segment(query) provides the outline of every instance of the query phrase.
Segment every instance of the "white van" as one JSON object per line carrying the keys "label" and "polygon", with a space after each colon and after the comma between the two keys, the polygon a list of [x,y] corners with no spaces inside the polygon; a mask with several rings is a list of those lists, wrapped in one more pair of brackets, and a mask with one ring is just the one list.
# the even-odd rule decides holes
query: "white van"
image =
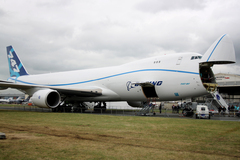
{"label": "white van", "polygon": [[197,105],[196,110],[196,119],[202,118],[206,118],[210,119],[210,115],[208,107],[205,105]]}

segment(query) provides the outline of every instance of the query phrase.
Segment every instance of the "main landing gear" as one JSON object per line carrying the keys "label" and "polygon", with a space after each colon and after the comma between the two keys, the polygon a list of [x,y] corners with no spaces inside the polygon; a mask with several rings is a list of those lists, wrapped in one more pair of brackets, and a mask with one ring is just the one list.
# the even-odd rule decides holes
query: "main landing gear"
{"label": "main landing gear", "polygon": [[66,102],[68,103],[64,102],[62,103],[57,107],[52,109],[53,112],[71,112],[84,113],[85,111],[86,110],[91,108],[92,109],[93,107],[94,111],[95,112],[105,112],[106,110],[106,102],[93,102],[94,104],[94,106],[90,104],[92,103],[86,102],[80,102],[74,101],[76,102]]}
{"label": "main landing gear", "polygon": [[94,107],[94,111],[97,112],[105,112],[106,110],[106,102],[98,102],[94,103],[96,104]]}

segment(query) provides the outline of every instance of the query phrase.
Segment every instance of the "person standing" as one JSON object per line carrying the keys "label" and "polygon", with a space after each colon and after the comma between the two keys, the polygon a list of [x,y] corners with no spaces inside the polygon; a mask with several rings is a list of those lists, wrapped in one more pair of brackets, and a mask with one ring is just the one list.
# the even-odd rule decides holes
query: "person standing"
{"label": "person standing", "polygon": [[218,110],[219,112],[219,116],[221,114],[222,108],[223,107],[219,106]]}
{"label": "person standing", "polygon": [[223,116],[225,116],[225,114],[226,108],[224,107],[222,108],[223,112]]}
{"label": "person standing", "polygon": [[177,113],[179,113],[180,106],[178,104],[176,107]]}
{"label": "person standing", "polygon": [[161,115],[162,105],[162,101],[159,107],[159,111]]}

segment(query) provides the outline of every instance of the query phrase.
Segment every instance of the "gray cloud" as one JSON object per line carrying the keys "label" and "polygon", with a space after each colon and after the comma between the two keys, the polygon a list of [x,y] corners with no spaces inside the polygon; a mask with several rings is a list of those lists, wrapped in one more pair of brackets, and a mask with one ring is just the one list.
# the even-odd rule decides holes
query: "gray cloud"
{"label": "gray cloud", "polygon": [[0,17],[4,16],[5,14],[5,13],[1,8],[0,10]]}
{"label": "gray cloud", "polygon": [[72,3],[72,0],[58,0],[50,1],[46,0],[42,0],[38,2],[36,2],[36,6],[41,7],[48,7],[52,8],[53,7],[57,7],[58,8],[60,6],[64,6],[64,8],[67,4],[68,5]]}
{"label": "gray cloud", "polygon": [[130,1],[125,0],[118,2],[108,0],[100,1],[91,0],[86,2],[74,0],[69,1],[61,0],[52,2],[46,1],[37,2],[24,0],[17,1],[9,0],[4,2],[0,2],[0,51],[1,55],[0,62],[0,79],[7,79],[9,74],[5,47],[12,44],[28,71],[32,74],[90,68],[118,65],[139,59],[158,55],[162,53],[172,53],[188,51],[198,52],[203,54],[214,41],[223,34],[229,33],[234,43],[237,57],[237,63],[232,67],[221,67],[221,71],[231,70],[233,72],[238,73],[238,68],[240,60],[240,40],[239,4],[237,0],[222,1],[216,0],[210,2],[200,1],[174,1],[155,1],[153,0],[140,2],[136,0]]}
{"label": "gray cloud", "polygon": [[155,13],[163,11],[180,10],[186,9],[193,10],[200,10],[204,9],[206,5],[204,0],[190,0],[192,1],[186,0],[150,0],[146,0],[136,5],[136,8],[142,11]]}

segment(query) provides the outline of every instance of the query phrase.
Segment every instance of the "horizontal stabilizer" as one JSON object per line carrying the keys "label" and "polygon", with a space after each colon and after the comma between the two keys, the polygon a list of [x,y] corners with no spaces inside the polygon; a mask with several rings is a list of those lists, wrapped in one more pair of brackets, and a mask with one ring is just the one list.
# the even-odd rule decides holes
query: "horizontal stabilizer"
{"label": "horizontal stabilizer", "polygon": [[230,35],[225,34],[215,41],[205,53],[201,59],[202,63],[206,63],[221,64],[225,64],[234,63],[236,62],[235,53],[234,47],[232,42],[229,36]]}

